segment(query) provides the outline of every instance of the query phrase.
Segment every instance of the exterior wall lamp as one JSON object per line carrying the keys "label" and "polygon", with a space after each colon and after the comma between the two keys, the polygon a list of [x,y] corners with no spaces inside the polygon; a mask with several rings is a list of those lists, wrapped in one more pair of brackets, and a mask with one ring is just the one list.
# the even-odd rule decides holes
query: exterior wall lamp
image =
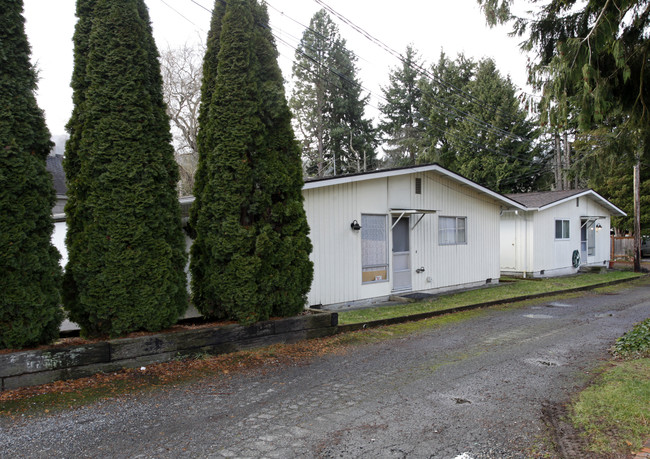
{"label": "exterior wall lamp", "polygon": [[596,231],[600,231],[602,229],[602,225],[599,223],[597,223],[595,227]]}
{"label": "exterior wall lamp", "polygon": [[358,231],[361,229],[361,225],[359,224],[357,220],[353,220],[353,221],[350,226],[352,230],[357,231]]}

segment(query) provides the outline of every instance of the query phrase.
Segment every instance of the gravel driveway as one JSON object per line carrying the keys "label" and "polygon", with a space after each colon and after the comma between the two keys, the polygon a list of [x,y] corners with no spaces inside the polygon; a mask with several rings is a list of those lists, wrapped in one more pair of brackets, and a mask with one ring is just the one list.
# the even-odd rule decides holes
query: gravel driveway
{"label": "gravel driveway", "polygon": [[484,310],[461,322],[423,330],[404,337],[354,347],[342,355],[327,355],[302,366],[279,366],[269,371],[253,371],[208,379],[195,384],[126,397],[52,415],[16,419],[0,418],[0,457],[170,457],[293,457],[530,458],[532,449],[543,454],[546,427],[541,418],[544,405],[560,403],[588,381],[615,339],[650,314],[650,280],[642,285],[607,295],[588,294],[558,302],[540,302],[527,306]]}

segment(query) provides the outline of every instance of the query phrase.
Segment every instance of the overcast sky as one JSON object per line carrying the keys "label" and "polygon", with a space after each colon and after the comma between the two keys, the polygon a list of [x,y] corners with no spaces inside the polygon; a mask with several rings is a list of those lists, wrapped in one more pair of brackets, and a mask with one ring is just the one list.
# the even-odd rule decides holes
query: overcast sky
{"label": "overcast sky", "polygon": [[[492,57],[503,75],[509,75],[517,86],[526,87],[526,58],[519,50],[518,44],[521,39],[508,37],[506,28],[489,29],[475,0],[322,0],[326,4],[353,23],[391,48],[402,54],[409,43],[413,44],[427,64],[437,61],[442,49],[452,59],[461,52],[478,60],[484,57]],[[53,135],[62,134],[72,110],[70,82],[72,70],[72,37],[76,21],[74,0],[24,0],[27,33],[32,49],[32,61],[37,64],[40,79],[37,97],[40,106],[46,113],[47,123]],[[159,49],[204,42],[209,28],[210,12],[214,3],[210,0],[145,0],[150,12],[154,34]],[[280,55],[279,62],[286,80],[290,80],[295,48],[314,13],[323,7],[317,0],[267,0],[273,33],[283,40],[276,40]],[[387,84],[389,70],[399,65],[397,59],[331,14],[350,50],[358,56],[359,78],[371,97],[367,115],[375,118],[381,95],[380,87]]]}

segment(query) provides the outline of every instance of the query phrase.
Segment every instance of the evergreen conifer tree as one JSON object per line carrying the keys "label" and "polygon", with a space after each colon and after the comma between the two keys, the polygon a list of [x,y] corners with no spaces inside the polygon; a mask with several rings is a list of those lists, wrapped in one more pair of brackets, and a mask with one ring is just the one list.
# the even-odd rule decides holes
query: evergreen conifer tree
{"label": "evergreen conifer tree", "polygon": [[[159,330],[174,323],[187,307],[184,241],[176,192],[179,171],[174,161],[169,126],[162,95],[162,81],[147,11],[142,0],[97,0],[85,3],[89,28],[75,35],[75,45],[86,46],[85,71],[75,69],[73,87],[81,104],[69,124],[71,134],[77,135],[74,163],[69,160],[66,172],[74,172],[66,178],[77,188],[67,208],[75,210],[74,231],[67,238],[69,255],[66,303],[71,319],[80,325],[84,334],[117,336],[136,330]],[[79,65],[84,59],[77,59],[74,64]]]}
{"label": "evergreen conifer tree", "polygon": [[527,118],[527,113],[521,106],[516,94],[515,87],[509,79],[502,77],[491,58],[479,61],[474,78],[463,89],[471,98],[466,97],[460,106],[455,109],[468,114],[456,122],[454,127],[447,130],[446,135],[451,147],[456,151],[456,165],[454,171],[491,189],[502,193],[525,192],[537,189],[537,185],[548,175],[541,149],[532,142],[537,136],[534,122]]}
{"label": "evergreen conifer tree", "polygon": [[52,145],[43,114],[37,105],[34,93],[36,86],[36,74],[29,61],[30,49],[25,32],[22,0],[0,0],[0,306],[0,348],[18,348],[48,342],[57,337],[63,315],[60,305],[61,268],[58,263],[60,256],[51,243],[53,224],[51,213],[55,198],[51,175],[46,171],[46,158]]}
{"label": "evergreen conifer tree", "polygon": [[347,48],[345,40],[341,38],[337,27],[325,10],[319,10],[312,18],[297,48],[293,68],[294,88],[290,103],[295,115],[303,146],[303,153],[307,161],[307,171],[309,175],[321,176],[364,171],[376,168],[375,133],[369,120],[363,118],[368,96],[362,96],[360,83],[357,77],[356,56]]}
{"label": "evergreen conifer tree", "polygon": [[462,106],[464,93],[464,89],[474,76],[476,67],[476,62],[460,53],[455,60],[450,60],[442,50],[438,62],[432,65],[429,72],[431,78],[422,83],[422,99],[420,109],[427,119],[424,145],[427,145],[420,153],[420,160],[424,162],[434,162],[453,171],[457,166],[456,152],[452,147],[447,137],[447,131],[455,128],[462,118],[462,113],[454,108]]}
{"label": "evergreen conifer tree", "polygon": [[422,159],[435,162],[480,184],[501,193],[525,192],[545,187],[548,176],[546,152],[535,143],[539,134],[516,95],[515,88],[508,78],[502,77],[492,60],[486,59],[477,63],[461,55],[453,62],[442,53],[438,63],[431,68],[431,80],[423,84],[422,111],[428,116],[425,143],[427,151]]}
{"label": "evergreen conifer tree", "polygon": [[380,124],[379,128],[385,136],[387,146],[383,148],[387,156],[389,164],[393,166],[415,165],[422,147],[423,138],[426,130],[426,118],[422,113],[420,109],[422,102],[422,91],[420,85],[422,79],[418,73],[421,66],[417,53],[410,44],[402,58],[402,66],[391,71],[389,75],[389,86],[381,88],[386,102],[379,105],[383,119]]}
{"label": "evergreen conifer tree", "polygon": [[[73,109],[71,117],[66,126],[69,136],[65,146],[65,155],[63,163],[66,178],[67,192],[67,200],[65,208],[67,229],[66,234],[66,244],[68,248],[68,266],[74,266],[84,262],[76,258],[83,255],[83,251],[70,250],[82,228],[84,218],[82,208],[85,195],[84,184],[80,179],[79,147],[83,128],[83,123],[85,95],[88,84],[86,73],[86,67],[89,48],[89,37],[92,25],[92,15],[96,0],[77,0],[76,11],[77,21],[73,38],[74,50],[74,64],[71,85],[73,92]],[[73,274],[73,269],[67,269],[64,274],[63,281],[63,297],[65,306],[69,311],[78,309],[77,301],[79,297]]]}
{"label": "evergreen conifer tree", "polygon": [[[203,61],[202,72],[201,99],[199,108],[198,123],[199,129],[197,137],[198,162],[193,193],[195,199],[191,208],[188,228],[191,236],[196,237],[195,229],[201,202],[202,192],[205,182],[207,150],[209,146],[206,140],[206,129],[210,115],[209,111],[216,82],[218,58],[220,47],[220,38],[223,18],[225,11],[225,2],[216,0],[212,13],[210,29],[208,33],[205,55]],[[200,285],[195,287],[200,290]],[[195,294],[200,295],[196,290]]]}
{"label": "evergreen conifer tree", "polygon": [[[311,248],[301,194],[302,180],[300,153],[291,128],[291,116],[285,99],[282,76],[277,63],[277,53],[269,27],[266,9],[254,0],[231,0],[226,5],[222,19],[216,78],[205,121],[201,124],[204,173],[196,217],[196,240],[192,248],[191,268],[194,304],[204,315],[216,318],[231,318],[243,323],[252,323],[276,315],[294,315],[303,309],[313,275],[313,268],[309,256]],[[208,43],[208,55],[214,55],[214,41]]]}

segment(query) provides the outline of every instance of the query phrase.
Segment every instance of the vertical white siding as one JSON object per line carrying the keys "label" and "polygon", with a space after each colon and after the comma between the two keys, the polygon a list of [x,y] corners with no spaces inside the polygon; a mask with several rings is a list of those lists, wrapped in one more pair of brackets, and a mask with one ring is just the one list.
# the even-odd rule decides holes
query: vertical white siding
{"label": "vertical white siding", "polygon": [[[424,267],[424,272],[413,276],[413,290],[440,288],[476,282],[484,282],[487,278],[499,278],[499,205],[484,195],[468,187],[459,184],[443,176],[426,173],[422,175],[422,195],[414,195],[413,207],[436,210],[435,214],[425,215],[413,232],[413,268]],[[438,220],[439,216],[467,217],[466,230],[467,243],[455,245],[438,245]],[[431,277],[431,282],[427,282],[427,277]]]}
{"label": "vertical white siding", "polygon": [[[435,214],[426,214],[413,229],[420,215],[410,217],[410,242],[412,277],[412,291],[429,290],[485,281],[499,278],[499,205],[489,197],[445,177],[431,172],[427,172],[304,190],[305,204],[313,244],[314,280],[309,296],[309,304],[336,304],[390,295],[392,291],[392,274],[388,281],[369,284],[361,283],[361,234],[349,228],[353,220],[361,221],[361,214],[388,215],[391,208],[406,208],[436,210]],[[438,242],[438,216],[467,217],[467,244],[440,246]],[[422,194],[415,195],[415,178],[422,178]],[[392,234],[389,233],[389,253],[392,253]],[[419,268],[425,268],[421,274],[414,271]],[[393,268],[389,258],[389,274]]]}
{"label": "vertical white siding", "polygon": [[54,230],[51,237],[51,241],[53,246],[58,250],[61,255],[60,264],[64,269],[67,264],[68,258],[67,248],[65,244],[65,240],[67,229],[67,225],[65,221],[58,221],[54,223]]}
{"label": "vertical white siding", "polygon": [[[572,256],[574,249],[580,253],[581,245],[581,217],[606,217],[599,219],[595,222],[601,225],[602,229],[596,232],[596,241],[595,254],[580,262],[591,264],[604,264],[610,257],[610,218],[608,210],[589,197],[583,195],[578,201],[572,199],[562,204],[540,211],[520,212],[518,216],[504,214],[501,218],[504,222],[509,219],[516,219],[516,263],[515,272],[534,272],[537,276],[543,270],[545,275],[564,274],[576,271],[572,266]],[[555,220],[570,220],[570,238],[566,240],[555,239]],[[511,270],[502,263],[502,270]]]}

